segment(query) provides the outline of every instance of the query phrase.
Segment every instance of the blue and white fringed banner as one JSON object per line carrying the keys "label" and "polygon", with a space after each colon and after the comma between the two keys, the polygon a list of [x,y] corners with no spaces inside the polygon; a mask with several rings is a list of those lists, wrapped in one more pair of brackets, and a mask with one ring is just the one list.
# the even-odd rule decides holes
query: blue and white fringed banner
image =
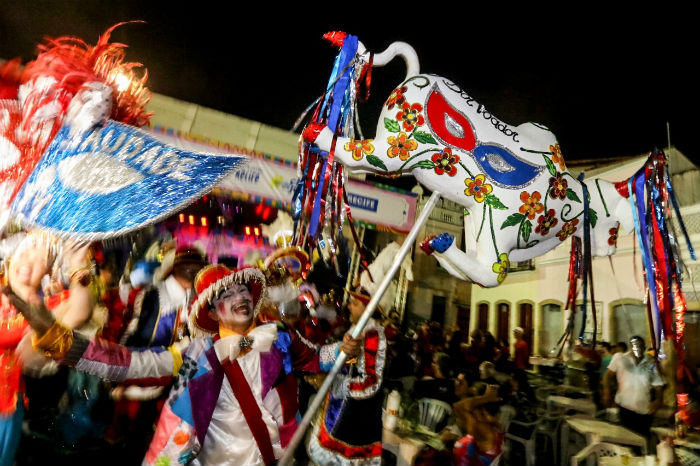
{"label": "blue and white fringed banner", "polygon": [[211,189],[224,177],[247,158],[241,156],[207,153],[180,148],[166,143],[147,131],[109,120],[104,126],[98,126],[79,134],[71,134],[70,126],[63,126],[12,203],[11,212],[19,221],[61,234],[93,240],[118,236],[158,221],[178,211]]}

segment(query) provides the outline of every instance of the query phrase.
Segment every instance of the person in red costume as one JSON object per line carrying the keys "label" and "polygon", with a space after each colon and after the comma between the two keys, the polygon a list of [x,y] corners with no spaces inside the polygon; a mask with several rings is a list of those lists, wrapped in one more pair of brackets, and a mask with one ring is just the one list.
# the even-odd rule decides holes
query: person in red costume
{"label": "person in red costume", "polygon": [[513,330],[513,334],[516,340],[515,344],[514,359],[514,377],[523,391],[530,399],[534,399],[534,393],[528,382],[526,370],[529,366],[530,348],[524,338],[524,331],[521,327],[517,327]]}
{"label": "person in red costume", "polygon": [[[377,466],[381,465],[382,437],[381,408],[383,400],[383,376],[386,360],[387,345],[383,327],[372,317],[367,323],[362,334],[362,341],[358,357],[349,359],[334,382],[326,397],[308,443],[307,450],[312,463],[321,466]],[[357,292],[348,290],[351,299],[348,304],[349,318],[353,326],[359,322],[371,298],[367,290],[361,289]]]}
{"label": "person in red costume", "polygon": [[0,465],[4,466],[13,464],[14,457],[19,441],[26,400],[24,396],[24,381],[22,375],[22,366],[15,353],[15,349],[22,338],[27,327],[27,323],[24,319],[9,302],[5,294],[0,294],[0,313]]}

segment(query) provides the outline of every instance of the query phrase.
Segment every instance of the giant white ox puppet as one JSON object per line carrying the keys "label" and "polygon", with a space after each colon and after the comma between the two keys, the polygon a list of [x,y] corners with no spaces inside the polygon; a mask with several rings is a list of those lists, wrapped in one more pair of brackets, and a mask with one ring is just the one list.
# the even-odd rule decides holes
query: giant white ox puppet
{"label": "giant white ox puppet", "polygon": [[[407,43],[394,43],[383,53],[373,57],[374,66],[381,66],[396,56],[403,57],[407,65],[407,77],[391,94],[384,105],[374,139],[360,140],[337,137],[334,147],[336,160],[352,170],[370,171],[390,176],[410,173],[424,186],[465,207],[470,212],[465,223],[466,251],[459,250],[451,234],[444,234],[426,239],[422,246],[425,251],[433,254],[442,266],[456,277],[475,282],[485,287],[495,287],[504,281],[511,261],[524,261],[544,254],[571,236],[583,237],[584,196],[582,183],[568,172],[558,143],[553,133],[540,124],[530,123],[512,126],[500,120],[468,94],[448,79],[435,75],[420,73],[416,53]],[[612,183],[600,180],[588,182],[592,254],[600,257],[615,253],[618,227],[621,222],[626,231],[633,231],[631,207]],[[312,124],[304,130],[304,138],[324,151],[330,151],[335,137],[330,128]],[[369,54],[361,44],[357,51],[360,59]]]}

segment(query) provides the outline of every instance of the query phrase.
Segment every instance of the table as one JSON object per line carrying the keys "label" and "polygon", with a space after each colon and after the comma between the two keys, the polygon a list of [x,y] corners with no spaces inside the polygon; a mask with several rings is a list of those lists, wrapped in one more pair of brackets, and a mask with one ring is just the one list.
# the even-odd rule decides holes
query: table
{"label": "table", "polygon": [[531,356],[529,359],[529,363],[534,366],[546,366],[553,367],[558,364],[562,364],[562,360],[558,358],[546,358],[535,356]]}
{"label": "table", "polygon": [[[620,456],[608,456],[606,457],[601,457],[598,461],[598,466],[619,466],[623,464]],[[646,466],[646,460],[644,456],[629,456],[626,465],[629,466]],[[659,464],[658,460],[653,464]]]}
{"label": "table", "polygon": [[395,432],[383,429],[382,444],[382,448],[395,454],[397,459],[396,466],[408,466],[412,464],[414,458],[423,444],[421,441],[397,435]]}
{"label": "table", "polygon": [[561,393],[578,393],[584,395],[589,398],[594,394],[589,388],[583,387],[564,384],[554,386],[554,391]]}
{"label": "table", "polygon": [[680,446],[696,450],[700,450],[700,434],[693,432],[688,432],[684,438],[677,438],[675,429],[668,427],[652,427],[652,431],[660,440],[664,438],[669,437],[673,439],[673,445]]}
{"label": "table", "polygon": [[[395,466],[411,466],[415,457],[422,447],[430,442],[430,440],[426,441],[421,439],[408,436],[404,436],[400,435],[396,432],[388,430],[384,428],[382,438],[382,448],[396,455],[397,461]],[[439,438],[439,434],[425,431],[420,431],[425,435],[429,435],[433,438]]]}
{"label": "table", "polygon": [[561,448],[563,461],[567,462],[570,456],[568,451],[569,435],[569,429],[571,428],[586,437],[587,444],[591,443],[593,434],[598,435],[601,441],[619,444],[637,446],[641,448],[642,454],[646,455],[648,451],[647,442],[645,437],[621,426],[594,419],[574,416],[566,419],[562,425]]}
{"label": "table", "polygon": [[554,406],[564,407],[567,410],[573,410],[589,414],[593,417],[597,410],[597,408],[594,402],[588,399],[582,398],[576,399],[564,396],[555,395],[547,396],[547,408],[549,412],[552,412]]}

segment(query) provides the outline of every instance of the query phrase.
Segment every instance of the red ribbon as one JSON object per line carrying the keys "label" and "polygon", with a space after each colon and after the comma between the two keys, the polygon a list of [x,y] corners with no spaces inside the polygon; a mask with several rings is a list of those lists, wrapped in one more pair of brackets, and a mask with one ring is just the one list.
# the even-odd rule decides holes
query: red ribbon
{"label": "red ribbon", "polygon": [[230,362],[228,359],[222,362],[222,366],[234,394],[261,453],[264,462],[266,466],[272,465],[276,461],[267,427],[262,419],[262,413],[247,381],[237,361]]}

